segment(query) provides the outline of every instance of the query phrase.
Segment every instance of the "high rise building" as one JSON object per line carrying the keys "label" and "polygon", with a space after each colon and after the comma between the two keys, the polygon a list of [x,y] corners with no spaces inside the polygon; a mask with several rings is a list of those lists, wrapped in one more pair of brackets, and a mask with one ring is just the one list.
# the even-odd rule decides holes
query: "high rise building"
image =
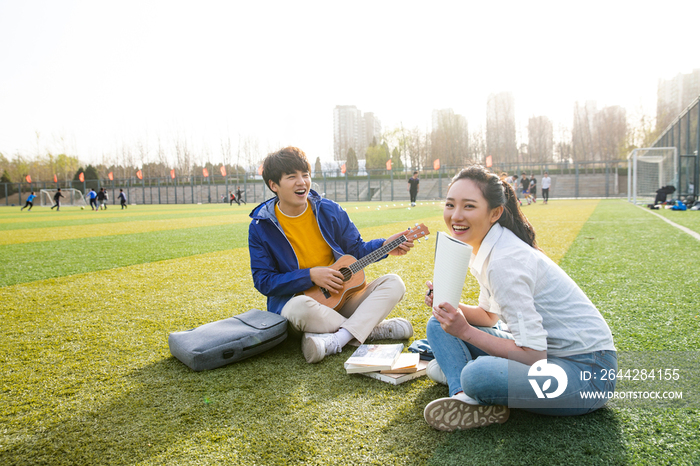
{"label": "high rise building", "polygon": [[508,92],[501,92],[501,93],[489,95],[487,102],[486,145],[487,155],[492,155],[494,163],[516,163],[518,158],[518,152],[516,138],[515,116],[514,109],[514,99],[512,93]]}
{"label": "high rise building", "polygon": [[355,106],[349,106],[337,105],[334,110],[334,161],[342,161],[346,160],[348,149],[353,148],[359,161],[365,158],[366,149],[372,142],[376,137],[377,142],[380,142],[382,129],[380,120],[371,112],[367,112],[363,115],[361,111]]}
{"label": "high rise building", "polygon": [[658,83],[657,100],[657,128],[664,129],[689,105],[700,95],[700,69],[694,69],[691,73],[685,74],[680,73],[672,79],[667,80],[659,79]]}

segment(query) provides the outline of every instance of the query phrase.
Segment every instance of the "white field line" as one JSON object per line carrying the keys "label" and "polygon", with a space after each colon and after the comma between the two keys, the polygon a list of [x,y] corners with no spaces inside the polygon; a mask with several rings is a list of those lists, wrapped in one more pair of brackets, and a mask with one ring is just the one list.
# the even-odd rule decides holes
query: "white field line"
{"label": "white field line", "polygon": [[663,216],[641,206],[637,206],[637,207],[654,215],[663,220],[671,225],[688,234],[695,238],[696,240],[700,241],[700,234],[683,226],[677,224],[668,219]]}

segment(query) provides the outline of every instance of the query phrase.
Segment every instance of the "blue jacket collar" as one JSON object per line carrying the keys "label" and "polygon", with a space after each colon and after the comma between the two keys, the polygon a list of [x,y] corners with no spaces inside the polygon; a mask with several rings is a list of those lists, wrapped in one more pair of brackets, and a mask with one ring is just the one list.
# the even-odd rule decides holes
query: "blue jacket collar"
{"label": "blue jacket collar", "polygon": [[[255,220],[270,220],[276,223],[278,223],[275,212],[275,205],[278,199],[276,196],[263,202],[253,209],[250,214],[250,217]],[[316,213],[318,206],[323,198],[315,191],[310,188],[308,198],[310,201],[312,209]]]}

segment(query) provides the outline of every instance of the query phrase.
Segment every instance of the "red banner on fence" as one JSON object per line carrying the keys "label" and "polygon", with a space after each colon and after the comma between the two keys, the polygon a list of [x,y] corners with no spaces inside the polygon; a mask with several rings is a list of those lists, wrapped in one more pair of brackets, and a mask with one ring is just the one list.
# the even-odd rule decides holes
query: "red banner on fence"
{"label": "red banner on fence", "polygon": [[144,179],[143,178],[143,175],[142,170],[138,170],[136,173],[137,178],[140,180]]}
{"label": "red banner on fence", "polygon": [[26,178],[27,183],[30,183],[31,185],[32,180],[31,182],[31,177],[30,175],[26,175],[25,180]]}
{"label": "red banner on fence", "polygon": [[224,177],[226,177],[226,169],[224,165],[223,164],[220,168],[221,175]]}
{"label": "red banner on fence", "polygon": [[491,167],[493,165],[492,162],[492,156],[490,155],[486,157],[486,167]]}
{"label": "red banner on fence", "polygon": [[203,176],[205,177],[209,177],[209,173],[207,168],[203,168]]}
{"label": "red banner on fence", "polygon": [[54,173],[53,178],[55,183],[56,183],[58,182],[57,177],[56,173],[55,175]]}
{"label": "red banner on fence", "polygon": [[388,170],[392,170],[392,161],[390,158],[386,163],[386,169]]}
{"label": "red banner on fence", "polygon": [[341,167],[341,173],[344,174],[346,173],[346,164],[342,164]]}
{"label": "red banner on fence", "polygon": [[113,173],[114,172],[109,172],[108,176],[109,180],[113,181],[114,180]]}
{"label": "red banner on fence", "polygon": [[440,168],[440,161],[439,159],[435,159],[433,163],[433,169],[435,170],[439,170]]}
{"label": "red banner on fence", "polygon": [[258,169],[258,175],[261,175],[262,177],[263,171],[263,164],[261,164]]}
{"label": "red banner on fence", "polygon": [[175,179],[175,170],[173,169],[171,169],[170,173],[171,179]]}
{"label": "red banner on fence", "polygon": [[80,182],[84,182],[85,180],[84,173],[82,172],[80,172],[78,177]]}

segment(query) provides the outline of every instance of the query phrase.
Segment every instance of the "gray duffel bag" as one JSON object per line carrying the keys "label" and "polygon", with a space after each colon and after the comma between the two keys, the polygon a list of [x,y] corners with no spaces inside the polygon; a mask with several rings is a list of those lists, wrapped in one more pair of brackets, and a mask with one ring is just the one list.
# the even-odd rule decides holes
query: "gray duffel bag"
{"label": "gray duffel bag", "polygon": [[287,320],[279,314],[253,309],[242,314],[222,320],[206,324],[191,330],[169,333],[168,342],[171,354],[193,370],[198,371],[213,369],[250,357],[265,351],[277,345],[287,338]]}

